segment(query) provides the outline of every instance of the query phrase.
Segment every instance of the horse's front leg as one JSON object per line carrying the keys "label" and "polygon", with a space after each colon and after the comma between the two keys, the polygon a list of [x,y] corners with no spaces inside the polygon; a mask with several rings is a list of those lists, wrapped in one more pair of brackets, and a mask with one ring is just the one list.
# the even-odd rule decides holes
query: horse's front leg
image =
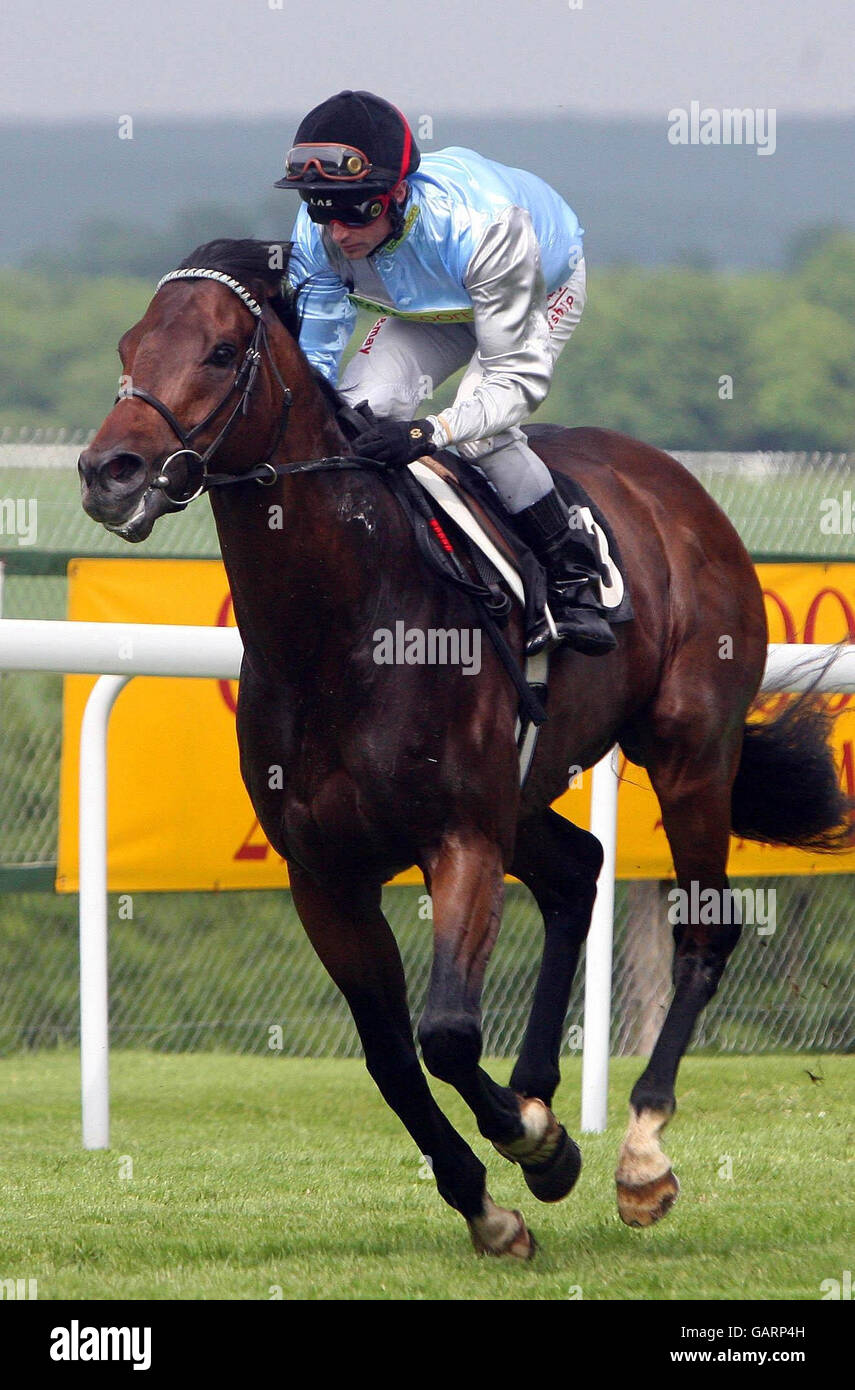
{"label": "horse's front leg", "polygon": [[423,1155],[430,1161],[440,1195],[466,1218],[475,1247],[481,1253],[529,1258],[535,1246],[520,1213],[497,1208],[486,1191],[484,1166],[440,1110],[429,1089],[416,1052],[408,1008],[405,979],[397,943],[380,909],[381,887],[338,882],[334,890],[323,886],[296,864],[289,864],[292,892],[301,921],[319,957],[348,1002],[362,1043],[368,1070],[388,1104],[400,1118]]}
{"label": "horse's front leg", "polygon": [[567,1135],[545,1103],[536,1098],[524,1098],[508,1087],[499,1086],[479,1065],[482,1046],[481,995],[485,971],[500,925],[504,888],[504,869],[500,847],[478,832],[457,832],[446,835],[439,850],[425,862],[432,896],[434,928],[434,958],[426,1006],[418,1030],[425,1063],[432,1074],[455,1087],[473,1111],[479,1130],[503,1156],[521,1164],[531,1191],[544,1200],[556,1200],[570,1189],[579,1169],[574,1155],[568,1154]]}
{"label": "horse's front leg", "polygon": [[549,809],[518,829],[511,872],[531,890],[544,919],[544,946],[533,1002],[519,1058],[511,1076],[511,1085],[523,1095],[540,1097],[549,1106],[560,1081],[559,1065],[564,1024],[581,948],[588,932],[603,853],[599,840]]}

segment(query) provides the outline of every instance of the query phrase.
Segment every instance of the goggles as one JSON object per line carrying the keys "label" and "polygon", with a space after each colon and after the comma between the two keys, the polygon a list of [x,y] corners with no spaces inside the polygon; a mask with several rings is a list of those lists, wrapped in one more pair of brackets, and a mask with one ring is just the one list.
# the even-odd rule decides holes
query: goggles
{"label": "goggles", "polygon": [[286,161],[286,180],[303,179],[311,168],[322,178],[338,181],[357,181],[365,178],[372,168],[371,163],[363,152],[353,146],[333,143],[308,143],[294,146],[289,152]]}
{"label": "goggles", "polygon": [[333,222],[339,222],[346,226],[359,227],[367,226],[383,215],[388,209],[391,198],[391,193],[376,196],[361,203],[343,204],[334,198],[327,198],[301,191],[301,195],[306,203],[310,220],[321,225],[328,225]]}

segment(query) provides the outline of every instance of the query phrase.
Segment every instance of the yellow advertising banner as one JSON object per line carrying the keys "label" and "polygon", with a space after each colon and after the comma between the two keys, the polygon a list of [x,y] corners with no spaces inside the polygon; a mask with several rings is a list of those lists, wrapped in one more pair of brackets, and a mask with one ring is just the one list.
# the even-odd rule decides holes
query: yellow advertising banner
{"label": "yellow advertising banner", "polygon": [[[135,677],[119,696],[111,720],[108,751],[109,839],[109,888],[113,891],[240,889],[282,887],[288,883],[284,864],[262,835],[240,777],[234,724],[236,682]],[[157,623],[168,613],[170,623],[232,626],[234,621],[225,573],[219,561],[90,559],[69,564],[69,620]],[[833,643],[855,633],[855,563],[764,564],[757,568],[765,595],[772,642]],[[643,770],[620,759],[618,873],[621,878],[667,878],[674,872],[654,793]],[[94,677],[74,676],[65,678],[57,891],[77,892],[78,768],[80,721]],[[855,871],[855,850],[842,856],[822,856],[734,841],[729,864],[732,875],[795,874]],[[831,709],[841,712],[835,726],[835,756],[844,788],[855,796],[855,696],[831,696]],[[581,826],[589,825],[590,775],[577,777],[554,807]],[[761,708],[771,716],[785,696],[769,696]],[[411,869],[396,882],[421,883],[418,872]]]}

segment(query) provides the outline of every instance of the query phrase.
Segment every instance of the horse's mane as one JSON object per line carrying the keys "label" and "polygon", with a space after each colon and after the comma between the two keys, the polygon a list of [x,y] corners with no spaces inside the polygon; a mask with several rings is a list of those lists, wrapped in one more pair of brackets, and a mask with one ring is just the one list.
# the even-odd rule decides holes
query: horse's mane
{"label": "horse's mane", "polygon": [[[295,342],[299,342],[302,315],[299,306],[299,298],[303,285],[293,286],[286,276],[294,243],[287,241],[263,241],[249,238],[241,239],[222,238],[201,245],[182,261],[178,269],[200,268],[220,271],[250,289],[252,280],[260,281],[273,292],[267,301]],[[333,410],[337,411],[343,403],[339,393],[321,373],[313,369],[316,382]]]}

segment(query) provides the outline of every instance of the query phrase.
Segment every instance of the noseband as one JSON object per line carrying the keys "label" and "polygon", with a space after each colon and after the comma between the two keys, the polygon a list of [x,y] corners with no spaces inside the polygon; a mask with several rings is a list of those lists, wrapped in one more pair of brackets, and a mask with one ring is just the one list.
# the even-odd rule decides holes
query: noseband
{"label": "noseband", "polygon": [[[168,273],[158,283],[155,293],[170,281],[209,279],[225,285],[240,299],[257,321],[243,360],[227,393],[203,420],[189,429],[184,429],[171,410],[158,398],[145,389],[131,385],[121,388],[114,404],[125,398],[138,398],[153,407],[168,425],[183,447],[166,457],[159,474],[149,486],[163,491],[166,498],[175,508],[182,509],[212,486],[249,480],[265,483],[275,482],[279,472],[270,461],[278,447],[287,426],[292,394],[280,374],[271,352],[261,306],[243,285],[228,275],[211,269],[187,268]],[[282,392],[282,406],[274,443],[263,460],[246,474],[209,474],[208,464],[228,437],[240,416],[247,415],[264,352]],[[193,442],[226,408],[236,395],[238,399],[219,432],[202,454],[193,447]],[[177,497],[170,492],[169,464],[182,456],[188,459],[188,482],[183,494]]]}

